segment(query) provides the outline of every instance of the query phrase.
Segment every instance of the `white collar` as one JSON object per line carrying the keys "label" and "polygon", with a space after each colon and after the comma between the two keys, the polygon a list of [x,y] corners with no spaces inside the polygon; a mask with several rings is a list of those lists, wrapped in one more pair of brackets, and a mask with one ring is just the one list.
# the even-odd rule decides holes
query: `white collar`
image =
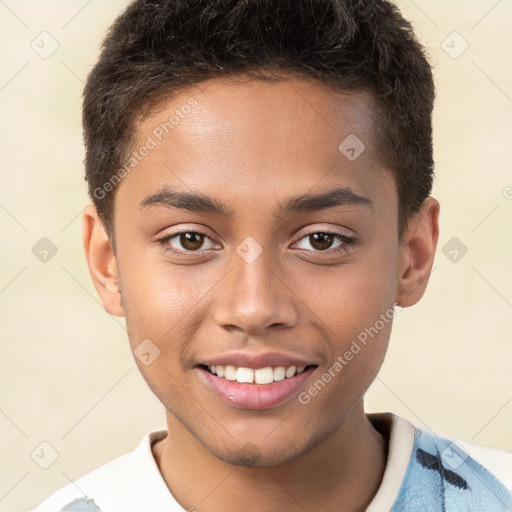
{"label": "white collar", "polygon": [[[388,441],[388,454],[386,466],[381,484],[375,496],[365,512],[387,512],[391,510],[398,496],[413,451],[415,429],[413,424],[401,417],[389,412],[366,414],[377,430],[383,434]],[[167,436],[167,430],[158,430],[146,434],[136,451],[140,450],[140,462],[147,467],[147,475],[151,478],[158,479],[162,486],[158,485],[158,496],[169,492],[152,454],[151,444]],[[178,504],[172,497],[172,504]]]}
{"label": "white collar", "polygon": [[[153,512],[180,512],[184,510],[174,498],[161,474],[152,452],[152,445],[167,436],[166,428],[147,432],[134,450],[101,466],[55,492],[38,506],[33,512],[55,512],[76,499],[86,497],[94,499],[97,506],[104,512],[139,512],[144,509]],[[377,430],[381,431],[388,440],[388,457],[382,482],[374,498],[366,512],[389,512],[395,502],[408,466],[414,443],[414,426],[406,420],[391,413],[375,413],[367,415]]]}
{"label": "white collar", "polygon": [[376,494],[366,510],[366,512],[387,512],[391,510],[397,498],[408,467],[414,446],[415,428],[413,424],[401,417],[389,412],[384,413],[367,413],[368,417],[377,430],[382,433],[386,433],[385,438],[388,438],[388,455],[385,469],[381,484]]}

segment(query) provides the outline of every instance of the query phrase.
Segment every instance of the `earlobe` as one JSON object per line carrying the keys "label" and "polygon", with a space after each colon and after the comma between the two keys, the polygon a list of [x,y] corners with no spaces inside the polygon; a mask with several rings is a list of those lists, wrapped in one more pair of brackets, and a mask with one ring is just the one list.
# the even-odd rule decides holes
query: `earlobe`
{"label": "earlobe", "polygon": [[409,222],[404,237],[401,253],[396,302],[400,303],[404,307],[412,306],[418,302],[424,294],[427,286],[433,263],[439,234],[439,219],[440,203],[435,199],[429,196],[423,203],[419,211],[413,215]]}
{"label": "earlobe", "polygon": [[83,228],[82,238],[88,266],[90,274],[103,306],[108,313],[121,317],[125,315],[122,307],[118,279],[118,272],[116,258],[106,231],[94,205],[88,205],[82,214]]}

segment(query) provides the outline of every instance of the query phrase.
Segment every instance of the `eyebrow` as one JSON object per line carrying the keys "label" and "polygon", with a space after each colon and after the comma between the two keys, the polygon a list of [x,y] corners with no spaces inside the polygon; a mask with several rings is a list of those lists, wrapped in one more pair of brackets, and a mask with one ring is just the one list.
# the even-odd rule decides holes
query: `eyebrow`
{"label": "eyebrow", "polygon": [[[347,187],[338,187],[319,194],[304,194],[288,199],[283,203],[279,204],[275,213],[278,217],[293,213],[315,212],[334,207],[345,206],[365,206],[373,209],[373,202],[368,198],[357,194]],[[202,213],[207,213],[229,218],[234,216],[234,211],[215,199],[200,193],[194,193],[179,191],[164,185],[161,190],[147,197],[141,201],[139,208],[144,209],[154,206],[162,206],[170,208],[182,209]]]}

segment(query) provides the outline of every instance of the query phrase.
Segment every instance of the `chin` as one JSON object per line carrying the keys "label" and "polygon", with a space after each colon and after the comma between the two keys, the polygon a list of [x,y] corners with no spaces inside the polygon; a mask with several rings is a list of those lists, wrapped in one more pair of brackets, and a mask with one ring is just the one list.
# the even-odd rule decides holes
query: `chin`
{"label": "chin", "polygon": [[256,467],[269,467],[281,465],[289,462],[301,456],[307,449],[310,443],[304,441],[303,445],[278,446],[269,443],[263,447],[255,445],[251,442],[247,442],[238,448],[230,446],[223,450],[219,447],[205,446],[214,456],[227,463],[235,466]]}

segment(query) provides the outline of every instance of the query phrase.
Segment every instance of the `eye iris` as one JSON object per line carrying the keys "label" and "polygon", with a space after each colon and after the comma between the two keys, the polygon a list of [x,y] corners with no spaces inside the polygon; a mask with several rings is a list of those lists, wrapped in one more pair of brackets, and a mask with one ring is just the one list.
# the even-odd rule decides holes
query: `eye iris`
{"label": "eye iris", "polygon": [[199,249],[202,245],[204,240],[204,236],[200,233],[190,232],[180,234],[180,242],[183,247],[188,250],[192,250]]}
{"label": "eye iris", "polygon": [[333,241],[334,237],[332,234],[324,233],[317,233],[310,235],[310,243],[315,249],[322,250],[328,249],[331,245]]}

